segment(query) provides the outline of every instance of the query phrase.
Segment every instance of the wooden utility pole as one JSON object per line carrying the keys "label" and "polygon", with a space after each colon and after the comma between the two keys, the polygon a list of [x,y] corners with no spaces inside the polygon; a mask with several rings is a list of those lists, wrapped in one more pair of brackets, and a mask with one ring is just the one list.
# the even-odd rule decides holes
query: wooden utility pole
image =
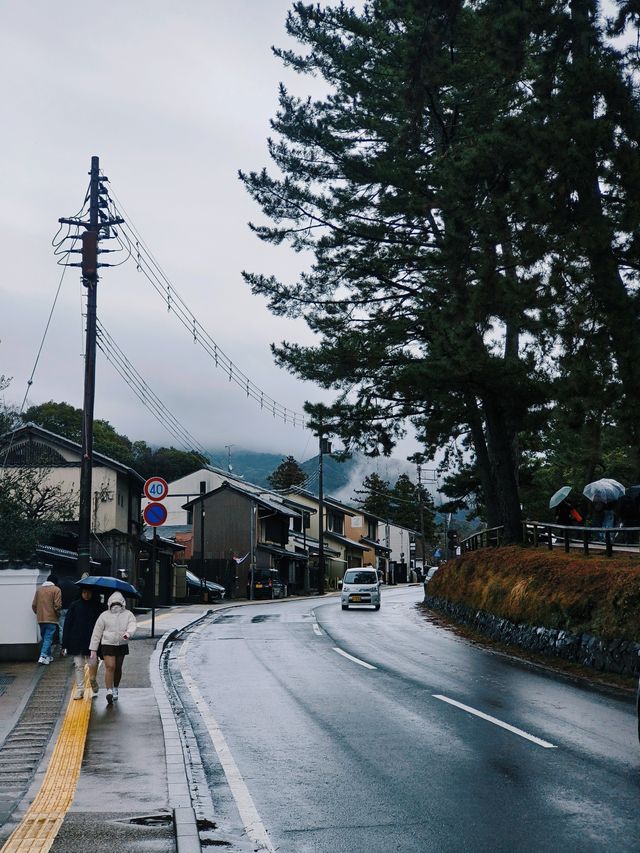
{"label": "wooden utility pole", "polygon": [[93,425],[94,415],[96,347],[97,285],[98,210],[99,196],[99,158],[95,156],[91,159],[89,224],[82,236],[82,281],[87,290],[87,310],[85,356],[84,393],[82,427],[82,451],[80,481],[79,531],[78,548],[78,570],[80,574],[90,571],[90,553],[92,486]]}
{"label": "wooden utility pole", "polygon": [[92,502],[92,471],[95,382],[98,267],[103,265],[98,263],[100,228],[123,223],[122,218],[110,218],[101,208],[107,204],[104,198],[107,194],[103,184],[107,179],[100,175],[98,156],[93,156],[91,162],[89,196],[89,221],[83,221],[79,218],[60,218],[59,223],[85,229],[81,236],[81,264],[68,264],[81,267],[83,284],[87,289],[87,313],[82,431],[82,452],[80,477],[78,550],[78,570],[80,574],[90,571],[90,549]]}
{"label": "wooden utility pole", "polygon": [[319,432],[319,498],[318,502],[319,510],[319,517],[318,521],[319,535],[318,570],[318,595],[325,595],[325,564],[324,541],[324,494],[323,471],[323,457],[324,453],[331,453],[331,445],[329,441],[324,438],[322,427]]}

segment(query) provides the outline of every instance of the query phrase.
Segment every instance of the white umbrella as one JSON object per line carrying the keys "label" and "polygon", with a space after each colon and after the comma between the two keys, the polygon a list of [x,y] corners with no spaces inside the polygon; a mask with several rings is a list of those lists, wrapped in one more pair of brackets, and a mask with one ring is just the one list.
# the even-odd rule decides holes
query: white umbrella
{"label": "white umbrella", "polygon": [[625,487],[617,481],[611,478],[603,478],[589,484],[583,489],[583,493],[590,501],[594,501],[599,497],[604,503],[608,503],[618,500],[621,496],[625,494]]}

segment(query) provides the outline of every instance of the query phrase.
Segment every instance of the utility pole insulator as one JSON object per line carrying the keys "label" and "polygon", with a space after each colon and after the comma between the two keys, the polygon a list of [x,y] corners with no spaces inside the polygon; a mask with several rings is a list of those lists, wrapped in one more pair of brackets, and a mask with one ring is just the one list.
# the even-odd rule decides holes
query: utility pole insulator
{"label": "utility pole insulator", "polygon": [[82,276],[85,283],[97,281],[97,270],[98,264],[97,260],[98,252],[98,235],[96,231],[90,230],[86,230],[82,235]]}

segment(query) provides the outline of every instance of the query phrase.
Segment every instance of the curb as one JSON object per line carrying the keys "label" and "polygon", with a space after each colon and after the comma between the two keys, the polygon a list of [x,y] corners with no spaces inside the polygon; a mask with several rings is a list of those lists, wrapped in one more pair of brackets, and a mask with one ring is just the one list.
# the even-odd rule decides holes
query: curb
{"label": "curb", "polygon": [[181,628],[173,629],[160,638],[150,659],[149,667],[150,677],[162,723],[165,749],[169,806],[173,814],[177,853],[201,853],[201,846],[195,812],[193,808],[181,741],[174,715],[160,672],[160,664],[161,656],[169,642],[182,630],[199,621],[211,610],[186,623]]}

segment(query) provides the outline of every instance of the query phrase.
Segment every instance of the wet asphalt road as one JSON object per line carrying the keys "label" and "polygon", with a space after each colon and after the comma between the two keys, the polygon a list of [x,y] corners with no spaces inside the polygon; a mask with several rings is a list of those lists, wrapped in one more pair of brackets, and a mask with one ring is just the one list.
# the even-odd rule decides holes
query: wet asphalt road
{"label": "wet asphalt road", "polygon": [[[384,588],[382,610],[341,611],[338,598],[261,603],[221,611],[189,642],[188,667],[230,751],[246,791],[276,851],[350,853],[385,851],[621,851],[640,850],[640,754],[632,700],[613,698],[527,668],[479,648],[426,620],[415,604],[423,598],[421,588]],[[214,780],[217,800],[228,807],[219,772]],[[492,719],[479,716],[452,703],[459,703]],[[497,720],[518,729],[514,731],[498,726]]]}

